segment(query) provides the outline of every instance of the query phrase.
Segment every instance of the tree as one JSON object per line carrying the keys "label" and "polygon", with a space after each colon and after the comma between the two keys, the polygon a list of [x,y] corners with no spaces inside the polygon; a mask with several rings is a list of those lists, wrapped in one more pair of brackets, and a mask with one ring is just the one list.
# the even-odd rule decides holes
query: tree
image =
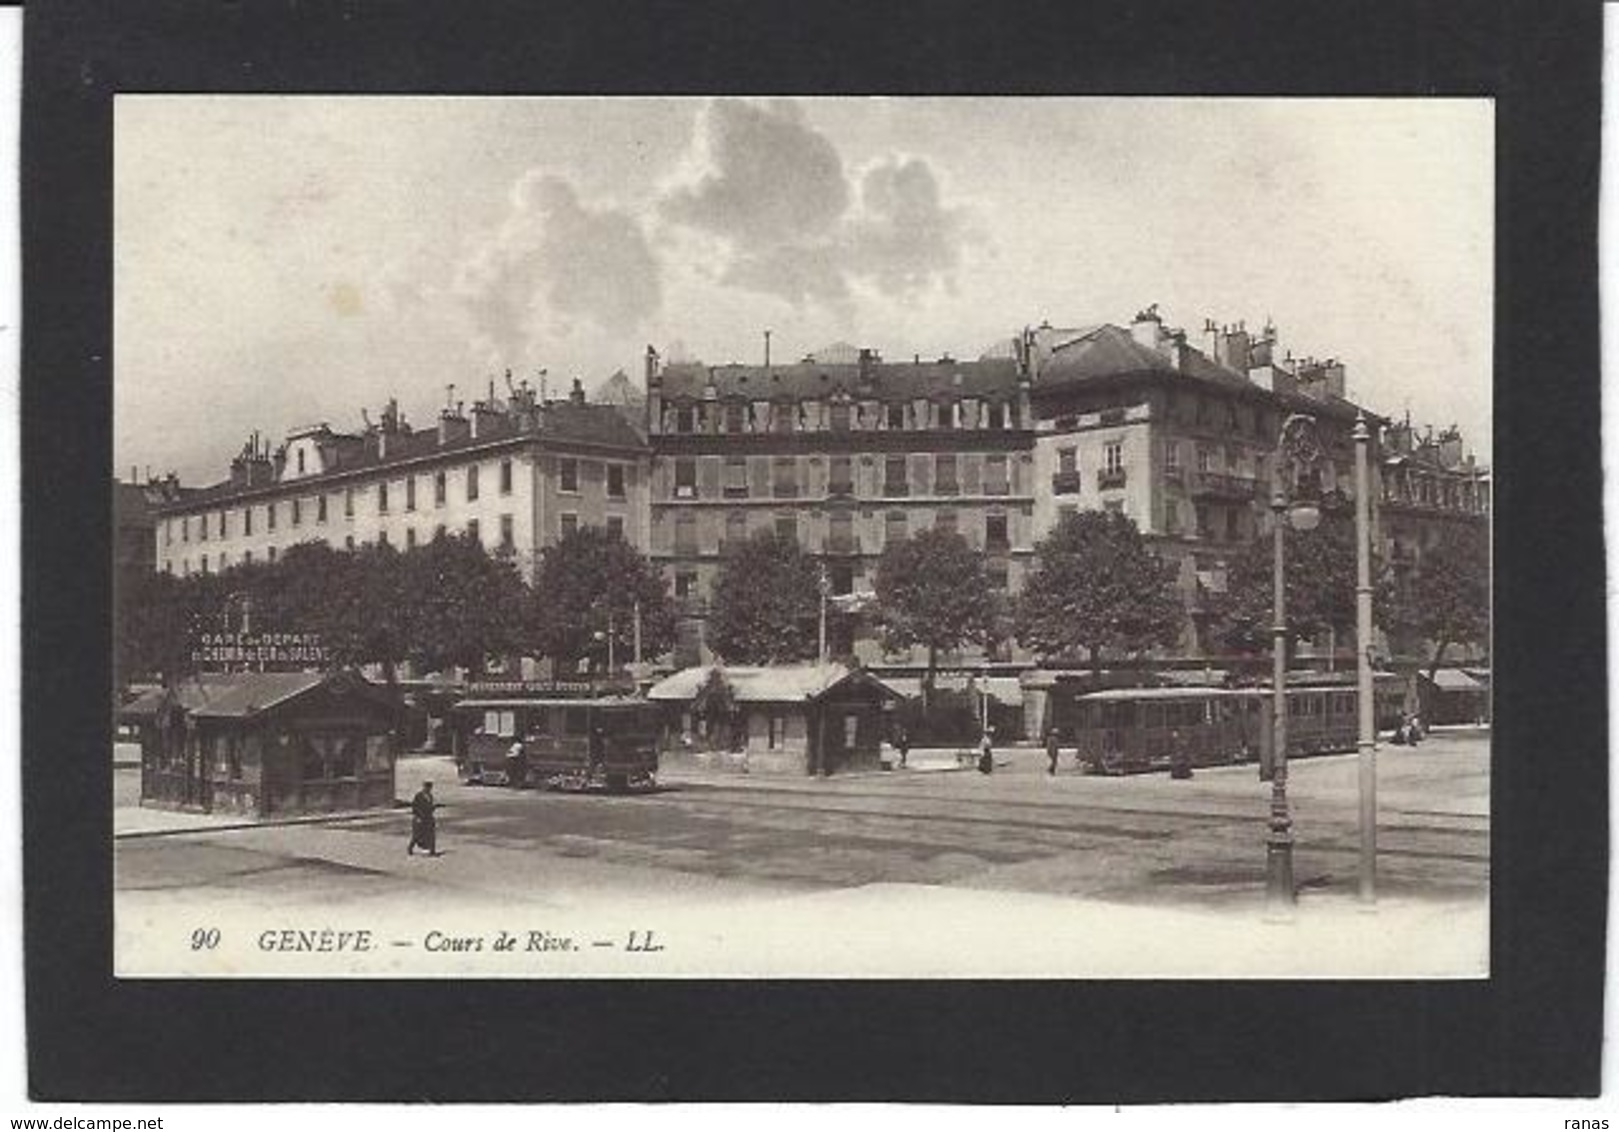
{"label": "tree", "polygon": [[665,581],[659,571],[619,535],[600,527],[583,526],[543,551],[532,589],[527,632],[539,654],[551,658],[559,671],[573,670],[586,659],[594,671],[607,669],[609,630],[615,662],[621,665],[633,658],[636,610],[639,605],[643,654],[649,658],[666,652],[674,643],[674,616]]}
{"label": "tree", "polygon": [[490,556],[475,536],[440,534],[427,544],[404,552],[401,562],[401,599],[404,604],[404,632],[407,654],[425,673],[457,665],[478,672],[488,656],[517,652],[524,644],[523,624],[529,605],[527,588],[510,560]]}
{"label": "tree", "polygon": [[1126,658],[1178,642],[1186,617],[1175,583],[1176,566],[1161,559],[1146,545],[1133,521],[1119,512],[1087,511],[1065,515],[1055,530],[1035,547],[1036,568],[1016,601],[1014,620],[1020,642],[1043,657],[1086,656],[1094,667],[1106,655]]}
{"label": "tree", "polygon": [[820,570],[815,561],[803,552],[797,541],[768,530],[757,532],[724,561],[713,586],[713,600],[708,620],[708,639],[712,648],[730,664],[777,664],[816,658],[819,647]]}
{"label": "tree", "polygon": [[[1353,513],[1346,508],[1324,508],[1319,526],[1309,531],[1287,530],[1284,540],[1284,580],[1289,643],[1329,629],[1346,637],[1353,632],[1356,621],[1357,567]],[[1268,647],[1274,615],[1274,537],[1260,537],[1243,550],[1229,565],[1227,592],[1213,604],[1219,620],[1218,635],[1232,646],[1259,652]],[[1371,565],[1375,623],[1386,624],[1391,593],[1387,574],[1375,555]]]}
{"label": "tree", "polygon": [[930,698],[940,651],[952,651],[968,643],[987,646],[997,638],[999,608],[981,557],[958,532],[934,527],[888,544],[879,562],[876,583],[879,621],[882,627],[885,646],[891,650],[906,649],[919,644],[927,649],[927,666],[924,682],[924,701]]}
{"label": "tree", "polygon": [[1420,637],[1428,642],[1427,675],[1431,684],[1449,646],[1461,643],[1487,643],[1490,630],[1490,566],[1488,541],[1482,528],[1453,528],[1444,530],[1436,544],[1423,554],[1415,569],[1395,585],[1388,626]]}

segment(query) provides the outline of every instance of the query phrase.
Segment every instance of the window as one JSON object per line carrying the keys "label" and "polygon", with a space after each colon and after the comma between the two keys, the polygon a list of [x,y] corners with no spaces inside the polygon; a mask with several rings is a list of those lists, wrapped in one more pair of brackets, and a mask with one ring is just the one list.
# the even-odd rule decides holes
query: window
{"label": "window", "polygon": [[503,550],[515,550],[514,520],[512,515],[500,515],[500,545]]}
{"label": "window", "polygon": [[244,565],[251,565],[253,562],[253,554],[252,550],[245,550],[243,558]]}
{"label": "window", "polygon": [[934,522],[934,529],[940,532],[952,534],[958,533],[958,516],[954,510],[947,509],[937,512]]}
{"label": "window", "polygon": [[414,475],[410,475],[405,478],[405,508],[407,512],[413,512],[416,508],[416,479]]}
{"label": "window", "polygon": [[958,423],[958,415],[960,411],[960,403],[956,401],[940,403],[937,407],[937,427],[943,430],[948,430],[956,428]]}
{"label": "window", "polygon": [[1179,461],[1180,445],[1174,440],[1166,440],[1164,454],[1166,470],[1179,470]]}
{"label": "window", "polygon": [[277,561],[278,554],[277,547],[273,546],[268,547],[267,554],[269,562],[273,563]]}
{"label": "window", "polygon": [[697,468],[695,459],[681,458],[675,461],[674,472],[675,476],[674,493],[675,498],[697,498]]}
{"label": "window", "polygon": [[624,539],[624,516],[615,515],[606,517],[606,529],[609,536],[620,539]]}
{"label": "window", "polygon": [[1004,454],[993,454],[985,456],[983,478],[983,492],[988,495],[1000,495],[1007,494],[1009,490],[1008,461]]}
{"label": "window", "polygon": [[183,517],[181,526],[182,534],[182,542],[189,542],[189,534],[190,530],[189,517]]}
{"label": "window", "polygon": [[725,405],[725,428],[727,433],[738,434],[746,431],[746,406],[740,403],[732,403]]}
{"label": "window", "polygon": [[1226,536],[1228,541],[1235,542],[1239,540],[1240,532],[1240,518],[1237,509],[1229,507],[1226,511]]}
{"label": "window", "polygon": [[328,516],[328,499],[327,494],[323,493],[317,497],[317,523],[326,523]]}
{"label": "window", "polygon": [[905,428],[905,406],[903,402],[889,403],[886,409],[886,428],[893,430],[900,430]]}
{"label": "window", "polygon": [[957,494],[959,490],[957,471],[958,462],[956,454],[937,454],[935,461],[935,494],[944,495]]}
{"label": "window", "polygon": [[385,481],[378,485],[377,495],[378,501],[378,510],[380,514],[387,514],[389,510],[389,484]]}
{"label": "window", "polygon": [[696,416],[695,409],[690,406],[680,406],[675,409],[675,431],[680,434],[689,434],[695,432],[695,420]]}
{"label": "window", "polygon": [[698,550],[696,516],[691,511],[684,511],[676,515],[675,536],[674,548],[676,553],[687,555],[696,554]]}
{"label": "window", "polygon": [[829,425],[832,431],[844,432],[849,430],[851,426],[851,406],[846,403],[834,403],[830,406],[829,417]]}
{"label": "window", "polygon": [[354,518],[354,489],[350,487],[345,489],[344,498],[344,512],[345,518],[350,519]]}
{"label": "window", "polygon": [[559,491],[566,493],[579,493],[579,461],[575,458],[564,458],[559,461],[558,471],[559,479]]}
{"label": "window", "polygon": [[1007,406],[1003,403],[992,403],[987,406],[987,417],[986,428],[993,430],[1003,430],[1007,428]]}
{"label": "window", "polygon": [[227,511],[221,510],[218,515],[218,533],[220,538],[225,538],[227,535]]}
{"label": "window", "polygon": [[908,517],[905,511],[890,511],[885,517],[885,545],[893,545],[908,538]]}
{"label": "window", "polygon": [[474,543],[481,543],[481,537],[480,524],[478,519],[470,519],[467,524],[467,535],[470,541]]}
{"label": "window", "polygon": [[796,458],[788,456],[779,456],[772,459],[772,492],[776,498],[789,498],[796,497],[798,493],[797,464]]}
{"label": "window", "polygon": [[985,543],[987,549],[1005,549],[1009,547],[1008,517],[1004,515],[991,514],[985,517]]}
{"label": "window", "polygon": [[199,534],[199,541],[207,541],[209,537],[209,527],[208,520],[206,515],[200,515],[198,524]]}
{"label": "window", "polygon": [[1077,471],[1077,449],[1070,447],[1057,449],[1059,473],[1072,474]]}
{"label": "window", "polygon": [[1122,470],[1122,442],[1111,442],[1104,445],[1104,461],[1107,472],[1116,473]]}
{"label": "window", "polygon": [[[253,531],[253,509],[251,505],[243,509],[243,530],[245,535],[252,535]],[[166,536],[165,543],[169,542]]]}
{"label": "window", "polygon": [[795,430],[798,406],[790,402],[777,402],[772,407],[772,431],[779,433],[790,433]]}
{"label": "window", "polygon": [[476,501],[479,497],[479,465],[473,464],[467,468],[466,479],[466,501]]}
{"label": "window", "polygon": [[447,475],[445,471],[441,470],[434,474],[434,505],[441,507],[446,503],[447,495]]}
{"label": "window", "polygon": [[775,532],[779,540],[796,542],[798,537],[798,525],[796,515],[789,514],[778,514],[775,519]]}
{"label": "window", "polygon": [[305,473],[305,450],[300,447],[296,453],[296,457],[297,471],[300,476]]}
{"label": "window", "polygon": [[345,550],[352,552],[355,548],[355,540],[353,535],[347,535],[345,538]]}
{"label": "window", "polygon": [[907,458],[903,456],[890,456],[885,459],[885,475],[884,494],[891,496],[900,496],[908,494]]}
{"label": "window", "polygon": [[745,457],[727,457],[725,461],[723,492],[726,498],[744,498],[749,494],[747,461]]}
{"label": "window", "polygon": [[571,512],[565,512],[560,515],[560,527],[561,537],[565,539],[575,534],[578,529],[578,514]]}
{"label": "window", "polygon": [[266,505],[266,510],[267,530],[274,531],[277,527],[277,518],[278,504],[272,501]]}
{"label": "window", "polygon": [[291,509],[291,525],[296,526],[301,525],[301,499],[294,498],[290,503]]}
{"label": "window", "polygon": [[829,520],[828,542],[827,549],[834,553],[852,553],[856,551],[852,512],[840,511],[832,514]]}
{"label": "window", "polygon": [[1176,500],[1165,500],[1165,531],[1169,534],[1178,534],[1180,530],[1179,505]]}
{"label": "window", "polygon": [[833,562],[828,571],[830,592],[834,595],[842,596],[854,593],[854,566],[847,561]]}
{"label": "window", "polygon": [[609,463],[606,470],[607,496],[612,499],[624,499],[626,495],[625,482],[625,469],[623,465],[614,463]]}
{"label": "window", "polygon": [[201,556],[201,571],[204,575],[209,573],[209,557],[206,553]]}
{"label": "window", "polygon": [[741,511],[732,511],[726,517],[726,528],[725,539],[735,548],[748,538],[748,525],[746,513]]}
{"label": "window", "polygon": [[680,571],[675,574],[674,585],[674,593],[676,597],[686,598],[694,596],[697,588],[697,574],[692,571]]}
{"label": "window", "polygon": [[391,541],[389,533],[385,528],[379,532],[378,540],[379,545],[386,546],[390,545]]}
{"label": "window", "polygon": [[829,492],[834,495],[852,495],[854,491],[852,467],[852,459],[848,456],[832,456],[829,461]]}
{"label": "window", "polygon": [[405,534],[405,542],[407,550],[414,549],[417,544],[415,528],[407,528]]}

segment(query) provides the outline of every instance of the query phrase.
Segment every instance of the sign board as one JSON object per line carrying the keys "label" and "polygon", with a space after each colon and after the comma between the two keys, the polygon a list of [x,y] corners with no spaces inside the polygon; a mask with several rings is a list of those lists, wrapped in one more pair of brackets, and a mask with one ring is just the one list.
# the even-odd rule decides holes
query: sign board
{"label": "sign board", "polygon": [[634,683],[621,680],[584,681],[495,680],[469,682],[468,696],[516,696],[585,698],[619,696],[635,693]]}
{"label": "sign board", "polygon": [[330,659],[329,651],[316,633],[257,632],[204,632],[196,635],[190,655],[192,663],[201,668],[221,671],[246,668],[262,671],[284,668],[293,670],[328,666]]}

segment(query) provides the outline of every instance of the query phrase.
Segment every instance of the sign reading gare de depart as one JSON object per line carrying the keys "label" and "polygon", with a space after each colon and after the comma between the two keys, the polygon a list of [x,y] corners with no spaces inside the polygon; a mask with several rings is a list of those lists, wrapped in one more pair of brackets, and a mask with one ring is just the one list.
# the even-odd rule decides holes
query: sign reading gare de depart
{"label": "sign reading gare de depart", "polygon": [[191,651],[191,662],[203,668],[223,671],[247,666],[259,671],[294,670],[315,666],[324,667],[329,663],[330,654],[317,633],[301,632],[205,632],[197,635]]}

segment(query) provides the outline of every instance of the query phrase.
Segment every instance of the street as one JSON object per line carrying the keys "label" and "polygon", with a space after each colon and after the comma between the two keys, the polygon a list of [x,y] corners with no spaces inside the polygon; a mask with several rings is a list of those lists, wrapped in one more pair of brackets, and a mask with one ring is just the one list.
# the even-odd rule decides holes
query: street
{"label": "street", "polygon": [[[1192,915],[1201,924],[1250,925],[1262,917],[1269,788],[1250,766],[1199,770],[1190,782],[1157,775],[1110,779],[1080,775],[1069,758],[1056,777],[1047,776],[1043,751],[1020,747],[1000,753],[997,772],[911,771],[824,780],[666,775],[659,791],[633,796],[577,795],[459,786],[443,760],[401,760],[397,778],[401,798],[430,776],[440,797],[439,858],[407,857],[409,816],[402,810],[321,823],[127,836],[116,841],[119,938],[141,948],[143,933],[124,929],[198,915],[297,918],[313,911],[408,922],[413,908],[481,922],[493,910],[524,907],[573,916],[638,915],[649,922],[769,908],[858,925],[874,907],[921,927],[934,909],[949,910],[953,931],[987,911],[1008,928],[1082,905],[1119,926],[1134,915],[1143,925]],[[1479,934],[1467,954],[1481,954],[1489,873],[1487,736],[1438,734],[1416,749],[1385,746],[1379,750],[1379,914],[1444,915],[1452,929]],[[1300,921],[1354,907],[1358,844],[1355,755],[1294,760],[1290,777]]]}

